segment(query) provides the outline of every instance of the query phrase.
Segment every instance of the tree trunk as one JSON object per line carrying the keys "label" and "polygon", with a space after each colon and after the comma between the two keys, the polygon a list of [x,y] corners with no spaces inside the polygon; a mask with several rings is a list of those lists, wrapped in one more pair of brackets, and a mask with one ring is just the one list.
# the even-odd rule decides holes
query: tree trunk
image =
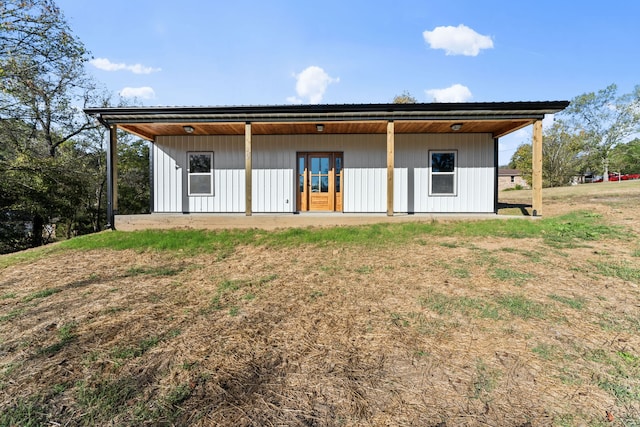
{"label": "tree trunk", "polygon": [[32,242],[32,247],[37,247],[43,245],[43,240],[44,220],[40,214],[35,214],[33,218],[32,227],[32,234],[31,238]]}
{"label": "tree trunk", "polygon": [[606,160],[603,160],[603,182],[608,182],[609,180],[609,164],[608,159],[604,159]]}

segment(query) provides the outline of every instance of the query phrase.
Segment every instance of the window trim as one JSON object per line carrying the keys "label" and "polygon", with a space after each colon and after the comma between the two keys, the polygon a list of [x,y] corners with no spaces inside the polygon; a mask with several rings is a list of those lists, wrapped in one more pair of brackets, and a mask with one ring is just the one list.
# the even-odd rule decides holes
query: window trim
{"label": "window trim", "polygon": [[[199,197],[209,197],[214,196],[215,191],[214,190],[214,151],[187,151],[187,186],[188,196]],[[208,173],[202,172],[191,172],[190,167],[191,166],[190,161],[192,155],[209,155],[211,160],[210,165],[210,169]],[[191,176],[210,176],[210,187],[211,191],[208,193],[193,193],[191,190]]]}
{"label": "window trim", "polygon": [[[438,197],[457,197],[458,195],[457,189],[458,155],[458,149],[441,149],[437,150],[428,150],[428,160],[429,182],[428,184],[429,196]],[[454,168],[452,172],[434,172],[432,169],[432,163],[433,165],[432,156],[434,154],[454,154]],[[453,176],[453,193],[433,193],[433,176]]]}

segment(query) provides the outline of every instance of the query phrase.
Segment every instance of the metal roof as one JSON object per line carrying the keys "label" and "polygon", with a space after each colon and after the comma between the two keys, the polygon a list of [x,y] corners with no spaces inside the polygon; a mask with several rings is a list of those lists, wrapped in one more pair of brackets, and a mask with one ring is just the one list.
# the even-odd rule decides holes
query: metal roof
{"label": "metal roof", "polygon": [[[217,134],[228,131],[237,134],[238,130],[225,130],[221,127],[213,128],[215,124],[238,124],[250,122],[272,127],[257,129],[263,133],[294,133],[302,131],[295,123],[334,123],[328,133],[344,133],[346,128],[339,123],[361,123],[360,129],[355,132],[379,132],[379,127],[366,126],[367,123],[390,121],[404,123],[485,122],[484,129],[475,126],[476,131],[493,133],[495,137],[504,135],[543,118],[547,114],[557,113],[568,106],[569,101],[544,101],[540,102],[485,102],[477,103],[347,104],[284,105],[258,106],[160,107],[128,107],[86,108],[84,112],[94,116],[106,126],[118,125],[125,130],[151,140],[158,136],[182,133],[182,125],[210,124],[207,128],[199,128],[198,132]],[[404,132],[417,131],[418,127],[405,127]],[[447,125],[436,132],[449,131]],[[282,126],[288,123],[290,128],[284,131]],[[466,126],[464,132],[471,128]]]}
{"label": "metal roof", "polygon": [[544,101],[540,102],[494,102],[472,103],[423,103],[401,104],[392,103],[378,104],[333,104],[299,105],[247,106],[174,107],[129,107],[85,108],[85,112],[90,115],[98,115],[102,119],[113,124],[137,120],[148,121],[179,120],[187,119],[194,120],[200,119],[205,120],[218,119],[227,121],[231,119],[242,120],[249,119],[260,120],[329,117],[337,120],[356,117],[376,119],[430,117],[439,118],[448,117],[487,117],[494,118],[499,116],[537,118],[546,114],[558,113],[569,105],[569,101]]}

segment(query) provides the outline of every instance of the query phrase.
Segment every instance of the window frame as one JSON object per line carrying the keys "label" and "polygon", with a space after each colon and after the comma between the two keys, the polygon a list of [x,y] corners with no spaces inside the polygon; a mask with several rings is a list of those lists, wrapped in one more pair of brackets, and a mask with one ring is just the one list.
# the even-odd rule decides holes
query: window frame
{"label": "window frame", "polygon": [[[214,196],[214,151],[187,151],[187,186],[188,196],[199,197],[209,197]],[[210,176],[210,193],[193,193],[191,189],[191,176]],[[210,167],[209,172],[191,172],[191,155],[206,155],[210,156]]]}
{"label": "window frame", "polygon": [[[458,149],[439,149],[437,150],[428,150],[428,159],[429,181],[428,186],[429,192],[429,196],[436,197],[457,197],[458,195],[457,189],[458,155]],[[433,172],[433,154],[454,154],[454,164],[453,171],[449,172]],[[438,193],[433,191],[433,176],[453,176],[453,191],[450,193]]]}

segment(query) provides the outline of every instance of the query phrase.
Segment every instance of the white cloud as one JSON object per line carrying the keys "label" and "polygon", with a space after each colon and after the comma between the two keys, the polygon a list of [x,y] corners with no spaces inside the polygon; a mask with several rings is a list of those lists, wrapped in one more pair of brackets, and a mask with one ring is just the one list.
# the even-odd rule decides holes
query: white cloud
{"label": "white cloud", "polygon": [[431,89],[425,91],[428,96],[432,97],[434,102],[466,102],[472,98],[472,94],[470,90],[466,86],[459,84],[455,84],[447,88],[439,89]]}
{"label": "white cloud", "polygon": [[449,26],[443,26],[437,27],[432,31],[423,31],[423,37],[432,49],[442,49],[446,51],[446,55],[454,55],[477,56],[481,49],[493,48],[493,42],[490,36],[482,35],[476,32],[472,29],[462,24],[457,27]]}
{"label": "white cloud", "polygon": [[339,82],[339,78],[332,78],[321,68],[317,66],[310,66],[298,74],[293,74],[297,81],[296,84],[296,90],[297,96],[292,96],[287,98],[287,101],[296,104],[301,104],[305,98],[310,104],[317,104],[321,102],[324,95],[329,84]]}
{"label": "white cloud", "polygon": [[124,63],[112,63],[109,59],[105,58],[96,58],[89,61],[89,63],[99,69],[106,71],[117,71],[124,70],[132,72],[135,74],[152,74],[150,73],[161,71],[161,69],[159,68],[148,67],[138,63],[138,64],[129,65]]}
{"label": "white cloud", "polygon": [[119,95],[124,98],[133,98],[150,99],[155,98],[155,92],[153,88],[146,86],[142,87],[136,87],[138,88],[130,87],[125,87],[120,91]]}

